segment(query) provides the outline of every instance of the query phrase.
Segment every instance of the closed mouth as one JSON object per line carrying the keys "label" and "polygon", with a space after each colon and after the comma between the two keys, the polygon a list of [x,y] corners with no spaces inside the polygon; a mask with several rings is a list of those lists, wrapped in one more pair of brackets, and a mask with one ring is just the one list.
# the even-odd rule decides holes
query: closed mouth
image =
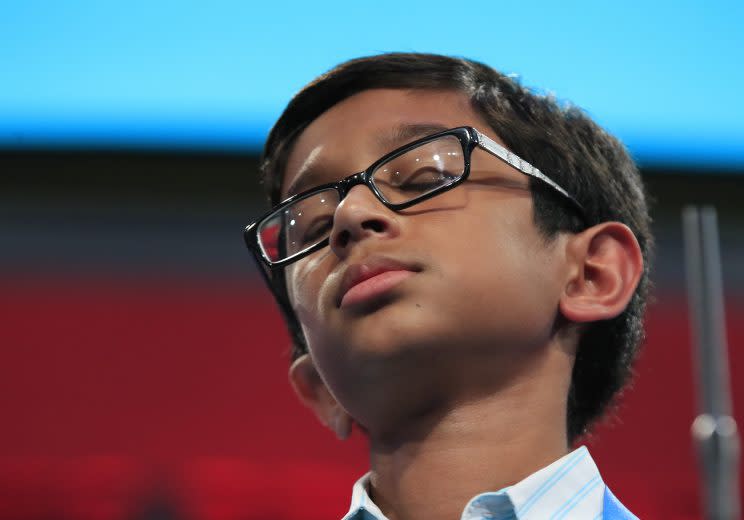
{"label": "closed mouth", "polygon": [[338,308],[373,296],[378,293],[384,292],[408,277],[422,270],[420,267],[381,257],[367,258],[363,263],[351,265],[345,272],[338,290],[336,303]]}

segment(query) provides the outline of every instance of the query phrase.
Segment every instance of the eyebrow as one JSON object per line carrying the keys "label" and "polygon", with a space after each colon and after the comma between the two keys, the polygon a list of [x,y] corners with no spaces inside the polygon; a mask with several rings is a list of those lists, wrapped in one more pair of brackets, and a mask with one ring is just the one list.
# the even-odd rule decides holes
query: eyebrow
{"label": "eyebrow", "polygon": [[403,124],[393,127],[391,131],[376,136],[375,141],[381,148],[389,151],[421,138],[450,129],[451,128],[437,123],[420,123],[416,124]]}
{"label": "eyebrow", "polygon": [[281,199],[285,199],[302,192],[305,191],[306,187],[312,187],[321,184],[316,181],[316,179],[321,179],[326,170],[321,164],[315,164],[312,165],[299,174],[288,188],[286,193]]}
{"label": "eyebrow", "polygon": [[[402,146],[416,140],[452,128],[438,123],[418,123],[416,124],[403,124],[397,125],[389,131],[375,135],[373,141],[380,150],[385,150],[385,155]],[[327,170],[323,167],[322,160],[312,164],[298,175],[289,187],[284,198],[287,198],[303,191],[308,187],[318,185],[317,180],[321,179]]]}

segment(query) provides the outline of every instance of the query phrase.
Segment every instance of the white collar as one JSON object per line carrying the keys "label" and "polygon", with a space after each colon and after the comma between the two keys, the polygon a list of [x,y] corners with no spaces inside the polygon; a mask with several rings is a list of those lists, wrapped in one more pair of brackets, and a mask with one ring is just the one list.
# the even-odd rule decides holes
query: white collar
{"label": "white collar", "polygon": [[[474,520],[484,518],[493,518],[495,513],[500,517],[510,513],[519,520],[554,518],[591,519],[601,517],[605,487],[598,470],[586,447],[582,446],[546,467],[541,469],[515,484],[498,491],[481,493],[470,500],[463,510],[461,520]],[[371,473],[367,473],[354,484],[350,510],[341,520],[388,520],[370,498],[367,491]]]}

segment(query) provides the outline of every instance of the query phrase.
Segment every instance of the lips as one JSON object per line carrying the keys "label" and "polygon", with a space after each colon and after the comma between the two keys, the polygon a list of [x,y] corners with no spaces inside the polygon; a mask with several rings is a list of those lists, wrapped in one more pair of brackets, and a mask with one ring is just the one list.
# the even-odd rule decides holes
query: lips
{"label": "lips", "polygon": [[415,273],[421,271],[421,267],[382,257],[367,258],[363,263],[350,265],[343,274],[337,295],[337,307],[348,306],[368,300],[385,292]]}

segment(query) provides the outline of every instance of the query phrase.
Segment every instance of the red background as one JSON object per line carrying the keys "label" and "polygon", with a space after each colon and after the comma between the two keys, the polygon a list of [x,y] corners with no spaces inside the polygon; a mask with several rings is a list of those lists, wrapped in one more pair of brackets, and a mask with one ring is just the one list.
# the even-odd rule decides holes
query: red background
{"label": "red background", "polygon": [[[3,357],[0,371],[0,517],[23,519],[75,518],[80,519],[169,518],[199,519],[338,518],[346,511],[353,481],[366,470],[364,439],[357,433],[345,443],[336,440],[297,402],[287,382],[287,337],[277,311],[266,303],[270,297],[257,280],[163,278],[60,277],[3,280],[1,298]],[[605,479],[619,497],[641,518],[699,518],[699,485],[689,429],[696,412],[685,295],[668,292],[659,294],[648,315],[648,337],[633,388],[627,392],[616,418],[600,426],[588,443]],[[728,301],[729,344],[736,345],[744,341],[743,302]],[[731,370],[734,375],[744,371],[742,354],[732,348]],[[734,402],[744,402],[744,383],[733,378]]]}

